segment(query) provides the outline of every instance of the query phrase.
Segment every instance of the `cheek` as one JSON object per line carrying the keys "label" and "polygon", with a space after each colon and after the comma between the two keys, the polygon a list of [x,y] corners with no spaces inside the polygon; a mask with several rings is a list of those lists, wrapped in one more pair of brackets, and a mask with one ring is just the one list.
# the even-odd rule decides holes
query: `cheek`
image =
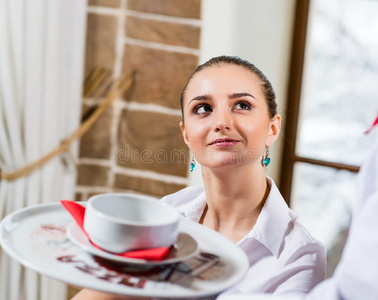
{"label": "cheek", "polygon": [[268,123],[263,120],[253,121],[249,120],[245,120],[247,121],[240,125],[243,126],[243,130],[247,136],[251,141],[252,142],[257,142],[259,141],[264,142],[268,135]]}
{"label": "cheek", "polygon": [[205,125],[200,123],[201,122],[188,122],[186,125],[186,133],[189,141],[189,145],[192,147],[196,147],[200,146],[204,142],[206,135],[206,127]]}

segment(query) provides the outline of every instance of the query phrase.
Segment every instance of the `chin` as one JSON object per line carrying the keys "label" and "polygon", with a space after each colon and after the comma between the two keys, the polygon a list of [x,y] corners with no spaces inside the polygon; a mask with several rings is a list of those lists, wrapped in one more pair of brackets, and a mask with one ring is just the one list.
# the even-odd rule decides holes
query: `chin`
{"label": "chin", "polygon": [[219,165],[219,166],[228,165],[233,165],[243,163],[244,159],[240,152],[214,152],[216,153],[212,153],[212,155],[208,157],[208,161],[212,164]]}
{"label": "chin", "polygon": [[233,167],[237,167],[245,163],[232,159],[228,160],[219,160],[207,161],[206,163],[202,164],[201,165],[210,169],[225,168]]}

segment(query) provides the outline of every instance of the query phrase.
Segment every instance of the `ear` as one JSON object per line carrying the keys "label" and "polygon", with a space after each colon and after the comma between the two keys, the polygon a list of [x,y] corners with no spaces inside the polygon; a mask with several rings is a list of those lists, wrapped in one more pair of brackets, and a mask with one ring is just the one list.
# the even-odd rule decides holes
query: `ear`
{"label": "ear", "polygon": [[180,123],[180,127],[183,137],[185,143],[189,146],[189,141],[186,131],[185,127],[182,121]]}
{"label": "ear", "polygon": [[271,145],[275,142],[279,135],[281,126],[281,116],[278,114],[277,113],[271,121],[270,120],[268,136],[266,142],[266,146],[270,146]]}

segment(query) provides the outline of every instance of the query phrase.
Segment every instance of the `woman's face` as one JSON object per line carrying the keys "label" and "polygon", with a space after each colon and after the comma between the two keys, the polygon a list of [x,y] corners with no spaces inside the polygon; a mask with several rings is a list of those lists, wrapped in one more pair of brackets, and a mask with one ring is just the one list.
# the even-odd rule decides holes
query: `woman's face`
{"label": "woman's face", "polygon": [[184,99],[184,123],[180,123],[184,139],[199,163],[205,167],[212,168],[249,163],[260,163],[266,146],[270,146],[278,136],[280,125],[280,115],[270,119],[267,104],[260,86],[260,81],[257,76],[243,67],[227,64],[208,67],[195,74],[187,86]]}

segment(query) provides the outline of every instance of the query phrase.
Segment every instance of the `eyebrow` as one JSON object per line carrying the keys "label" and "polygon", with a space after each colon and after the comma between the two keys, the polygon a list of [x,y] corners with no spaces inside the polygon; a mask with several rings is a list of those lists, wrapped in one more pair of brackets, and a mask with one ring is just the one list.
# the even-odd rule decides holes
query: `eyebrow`
{"label": "eyebrow", "polygon": [[[229,95],[230,100],[231,99],[235,99],[245,97],[247,96],[252,98],[257,99],[254,96],[248,93],[244,93],[244,92],[242,93],[236,93]],[[208,101],[212,99],[212,97],[210,95],[206,94],[202,95],[200,95],[193,98],[189,103],[191,103],[193,101]]]}
{"label": "eyebrow", "polygon": [[248,93],[235,93],[229,96],[232,99],[240,98],[248,96],[253,98],[256,99],[254,96]]}
{"label": "eyebrow", "polygon": [[192,99],[191,100],[189,103],[191,103],[193,101],[208,101],[212,99],[213,98],[209,95],[205,94],[204,95],[200,95],[195,97]]}

